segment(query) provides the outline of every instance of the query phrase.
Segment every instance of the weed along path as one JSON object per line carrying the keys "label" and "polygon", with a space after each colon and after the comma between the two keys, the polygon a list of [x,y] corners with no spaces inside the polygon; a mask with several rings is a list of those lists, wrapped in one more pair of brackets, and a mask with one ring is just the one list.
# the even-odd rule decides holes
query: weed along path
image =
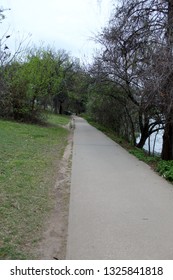
{"label": "weed along path", "polygon": [[102,133],[88,124],[86,121],[81,118],[75,117],[75,126],[72,166],[71,191],[69,220],[66,258],[75,260],[100,259],[173,259],[173,186],[151,170],[149,166],[134,157]]}

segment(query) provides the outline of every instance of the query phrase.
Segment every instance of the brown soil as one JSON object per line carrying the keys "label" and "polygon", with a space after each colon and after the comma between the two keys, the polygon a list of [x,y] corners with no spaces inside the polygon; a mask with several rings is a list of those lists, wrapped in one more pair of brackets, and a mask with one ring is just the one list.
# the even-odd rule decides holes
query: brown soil
{"label": "brown soil", "polygon": [[46,222],[45,221],[45,226],[43,231],[43,235],[40,242],[38,247],[34,250],[36,250],[35,254],[38,259],[42,260],[47,259],[47,260],[56,259],[62,260],[66,258],[66,247],[67,237],[68,221],[69,207],[70,187],[71,169],[72,147],[72,140],[73,134],[71,131],[67,147],[66,148],[61,162],[60,163],[56,182],[55,187],[51,196],[53,197],[54,205],[53,209]]}

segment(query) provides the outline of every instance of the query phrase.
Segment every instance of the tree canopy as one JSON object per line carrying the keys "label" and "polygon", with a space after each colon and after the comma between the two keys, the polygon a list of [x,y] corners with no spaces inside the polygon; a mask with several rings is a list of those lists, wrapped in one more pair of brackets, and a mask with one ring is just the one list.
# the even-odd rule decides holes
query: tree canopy
{"label": "tree canopy", "polygon": [[[95,41],[100,44],[101,48],[96,54],[91,64],[81,65],[80,61],[70,55],[64,50],[54,50],[50,48],[37,48],[31,47],[22,58],[17,55],[9,59],[10,53],[6,44],[9,36],[5,35],[1,38],[0,67],[0,116],[25,121],[37,121],[42,118],[44,110],[51,110],[58,114],[72,112],[79,114],[85,111],[95,120],[113,129],[116,133],[130,141],[139,148],[143,148],[144,144],[149,136],[160,129],[164,130],[162,158],[168,160],[173,158],[173,30],[173,0],[121,0],[118,6],[114,7],[108,24],[95,36]],[[0,9],[0,22],[4,20],[4,11]],[[136,136],[139,132],[141,136],[139,143],[136,143]]]}
{"label": "tree canopy", "polygon": [[[172,126],[173,121],[172,118],[172,69],[173,61],[172,57],[173,41],[173,5],[172,1],[148,0],[128,0],[122,2],[114,9],[108,25],[96,37],[96,41],[100,43],[102,47],[101,51],[95,58],[95,60],[90,70],[95,80],[95,84],[104,88],[104,93],[100,88],[98,96],[103,101],[103,97],[118,102],[115,110],[111,113],[110,118],[117,115],[115,122],[122,134],[135,143],[135,135],[138,130],[141,134],[141,138],[137,146],[142,148],[147,138],[154,132],[159,129],[164,129],[164,138],[162,157],[165,159],[173,159],[172,135],[173,131]],[[121,111],[124,109],[123,115],[126,120],[126,125],[128,128],[124,129],[119,122],[117,111]],[[108,116],[111,110],[105,108],[102,112],[101,121],[106,113],[105,120]],[[109,90],[105,90],[105,85],[107,89],[109,84]]]}

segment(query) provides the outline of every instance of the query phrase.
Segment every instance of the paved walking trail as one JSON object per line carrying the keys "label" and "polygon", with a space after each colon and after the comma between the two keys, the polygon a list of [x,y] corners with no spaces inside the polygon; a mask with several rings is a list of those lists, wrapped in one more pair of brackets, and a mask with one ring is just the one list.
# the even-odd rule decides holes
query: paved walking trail
{"label": "paved walking trail", "polygon": [[75,122],[74,144],[73,151],[70,207],[68,237],[66,258],[74,260],[78,259],[83,260],[98,259],[102,260],[117,259],[140,259],[173,259],[173,186],[153,172],[148,166],[131,155],[99,131],[91,126],[84,119],[76,117]]}

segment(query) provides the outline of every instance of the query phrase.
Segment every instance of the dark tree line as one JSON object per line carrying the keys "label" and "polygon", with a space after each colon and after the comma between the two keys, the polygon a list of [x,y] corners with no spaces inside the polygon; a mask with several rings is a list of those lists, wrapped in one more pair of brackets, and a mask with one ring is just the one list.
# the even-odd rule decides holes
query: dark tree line
{"label": "dark tree line", "polygon": [[[56,51],[50,48],[39,48],[31,47],[23,50],[22,47],[23,42],[20,42],[16,52],[12,54],[8,47],[8,41],[9,35],[5,33],[1,35],[0,42],[0,118],[9,118],[20,121],[35,122],[42,120],[45,110],[51,111],[57,114],[67,113],[69,111],[80,113],[84,111],[86,100],[88,83],[85,82],[88,80],[88,75],[80,64],[79,60],[72,57],[64,50],[60,50]],[[3,24],[5,9],[0,9],[0,24]]]}
{"label": "dark tree line", "polygon": [[83,112],[85,107],[85,98],[83,97],[86,90],[86,86],[80,94],[78,94],[87,78],[87,75],[80,65],[78,60],[71,58],[66,51],[60,50],[56,52],[50,49],[32,49],[27,52],[27,54],[21,58],[16,58],[9,62],[0,66],[1,73],[0,104],[0,117],[9,118],[22,121],[36,122],[41,119],[45,110],[51,111],[57,114],[62,114],[68,111],[79,113]]}
{"label": "dark tree line", "polygon": [[[114,11],[109,22],[108,26],[103,29],[101,33],[96,36],[96,41],[100,43],[102,47],[101,52],[96,56],[93,64],[90,68],[90,73],[94,81],[93,83],[91,96],[94,100],[94,104],[89,100],[89,109],[95,118],[115,129],[118,133],[134,143],[137,147],[142,148],[146,140],[151,134],[159,129],[164,129],[162,158],[168,160],[173,158],[173,59],[172,55],[173,47],[173,0],[128,0],[122,1]],[[140,132],[141,136],[139,143],[136,145],[136,132]]]}

